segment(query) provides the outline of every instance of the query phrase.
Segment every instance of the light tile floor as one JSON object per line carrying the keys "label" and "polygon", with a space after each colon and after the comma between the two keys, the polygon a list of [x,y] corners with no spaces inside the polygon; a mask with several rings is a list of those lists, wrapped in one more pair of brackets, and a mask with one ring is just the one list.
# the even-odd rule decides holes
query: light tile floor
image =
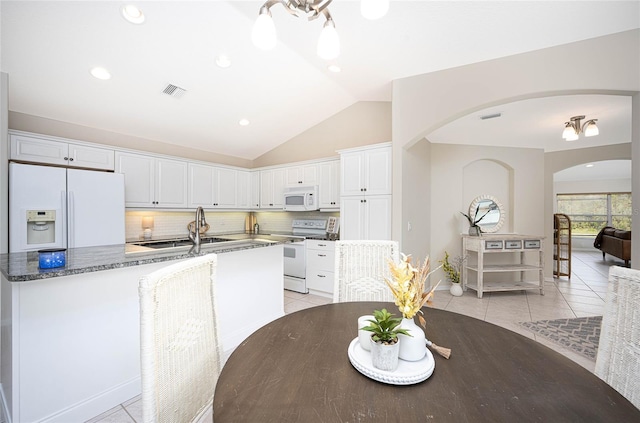
{"label": "light tile floor", "polygon": [[[601,252],[574,252],[572,259],[572,275],[570,279],[565,277],[545,282],[545,296],[539,295],[538,291],[521,291],[486,293],[481,300],[477,298],[475,291],[469,290],[460,297],[453,297],[447,290],[437,291],[433,303],[433,307],[459,313],[490,322],[521,334],[537,341],[562,354],[593,372],[595,363],[572,351],[539,337],[519,326],[517,322],[602,315],[607,286],[608,268],[612,265],[624,266],[623,262],[610,256],[603,262]],[[141,400],[138,396],[90,420],[89,423],[134,423],[141,422]],[[285,291],[284,296],[285,313],[290,313],[314,306],[332,303],[331,299],[317,296]]]}

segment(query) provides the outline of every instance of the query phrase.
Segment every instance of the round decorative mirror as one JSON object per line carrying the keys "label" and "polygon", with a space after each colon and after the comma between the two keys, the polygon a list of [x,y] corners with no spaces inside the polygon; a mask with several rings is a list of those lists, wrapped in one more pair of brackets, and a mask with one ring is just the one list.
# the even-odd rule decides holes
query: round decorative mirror
{"label": "round decorative mirror", "polygon": [[484,233],[493,233],[498,231],[503,225],[505,217],[505,213],[502,205],[495,197],[487,195],[483,195],[475,198],[469,208],[469,214]]}

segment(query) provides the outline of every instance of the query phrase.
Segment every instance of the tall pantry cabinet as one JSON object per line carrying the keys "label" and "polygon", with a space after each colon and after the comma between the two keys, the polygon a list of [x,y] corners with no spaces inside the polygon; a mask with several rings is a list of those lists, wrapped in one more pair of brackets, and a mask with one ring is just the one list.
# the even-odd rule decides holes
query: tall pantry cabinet
{"label": "tall pantry cabinet", "polygon": [[340,238],[344,240],[391,240],[391,220],[392,150],[390,142],[370,146],[339,151],[341,166],[341,180],[340,215],[341,219]]}

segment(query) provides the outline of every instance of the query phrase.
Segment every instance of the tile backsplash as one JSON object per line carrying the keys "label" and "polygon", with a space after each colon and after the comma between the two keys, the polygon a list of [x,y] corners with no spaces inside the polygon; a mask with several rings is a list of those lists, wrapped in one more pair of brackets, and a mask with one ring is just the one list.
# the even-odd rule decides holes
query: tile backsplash
{"label": "tile backsplash", "polygon": [[[188,236],[187,225],[195,219],[195,212],[145,211],[127,211],[125,215],[126,238],[129,242],[143,239],[143,231],[142,222],[144,217],[153,217],[152,235],[153,239],[184,237]],[[279,232],[286,232],[291,230],[292,220],[297,219],[325,219],[331,216],[339,216],[338,212],[274,212],[257,211],[252,212],[260,226],[260,233]],[[252,213],[246,212],[205,212],[205,218],[210,227],[206,234],[212,235],[226,233],[241,232],[245,231],[245,220]]]}

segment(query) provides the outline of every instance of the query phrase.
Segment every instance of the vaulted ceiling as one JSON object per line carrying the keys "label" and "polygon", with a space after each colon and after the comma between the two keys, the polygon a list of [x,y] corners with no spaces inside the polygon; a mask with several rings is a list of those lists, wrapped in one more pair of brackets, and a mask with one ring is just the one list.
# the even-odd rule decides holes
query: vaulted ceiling
{"label": "vaulted ceiling", "polygon": [[[392,80],[610,34],[640,27],[640,1],[501,1],[392,1],[389,13],[380,20],[369,21],[360,16],[358,1],[334,0],[329,7],[341,40],[341,56],[329,63],[316,56],[316,44],[324,19],[309,21],[289,15],[280,4],[271,8],[279,42],[273,51],[263,52],[251,44],[251,29],[262,3],[253,1],[135,1],[147,18],[140,26],[124,21],[119,10],[124,2],[74,1],[5,1],[0,2],[1,24],[1,70],[10,74],[9,109],[14,111],[192,148],[249,159],[257,157],[358,101],[390,101]],[[598,117],[602,135],[592,143],[630,142],[630,100],[611,96],[574,96],[532,100],[504,105],[459,119],[429,135],[432,142],[459,142],[557,149],[563,122],[577,113]],[[113,75],[107,82],[93,78],[88,71],[95,66],[103,66]],[[169,83],[187,90],[180,99],[161,93]],[[229,56],[232,66],[222,69],[214,63],[219,55]],[[500,119],[480,120],[480,114],[502,113]],[[331,64],[340,66],[342,72],[332,73],[326,68]],[[251,122],[247,127],[237,124],[243,117]],[[470,142],[468,132],[476,134]]]}

